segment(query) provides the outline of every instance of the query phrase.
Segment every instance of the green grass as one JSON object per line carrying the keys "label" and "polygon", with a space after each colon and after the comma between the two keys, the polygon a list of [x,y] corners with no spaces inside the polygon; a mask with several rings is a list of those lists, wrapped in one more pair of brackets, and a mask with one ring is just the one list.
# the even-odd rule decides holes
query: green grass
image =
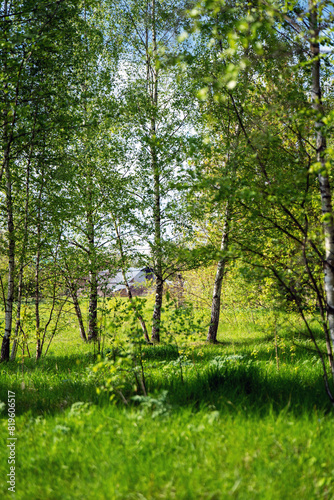
{"label": "green grass", "polygon": [[[0,366],[0,400],[6,402],[8,389],[16,393],[16,495],[7,491],[5,479],[8,472],[6,440],[8,436],[6,413],[2,414],[1,429],[0,473],[3,480],[0,490],[1,497],[26,500],[81,499],[255,499],[334,499],[334,463],[331,450],[334,439],[333,413],[324,389],[321,366],[309,343],[303,336],[303,326],[294,315],[279,315],[277,332],[277,356],[270,312],[240,311],[235,313],[225,312],[220,331],[221,344],[213,346],[203,343],[203,333],[188,340],[179,338],[178,347],[182,354],[182,378],[176,345],[144,346],[142,352],[149,397],[130,399],[135,393],[132,383],[127,386],[124,393],[130,405],[126,406],[118,399],[112,405],[106,392],[97,393],[96,388],[101,382],[101,374],[91,372],[97,360],[93,345],[81,345],[76,329],[64,331],[55,339],[49,354],[38,362],[26,358]],[[315,330],[322,348],[321,334],[315,323]],[[105,348],[109,347],[108,336],[105,341]]]}
{"label": "green grass", "polygon": [[140,411],[94,407],[49,418],[33,418],[25,416],[19,420],[18,431],[20,438],[17,449],[18,487],[17,499],[82,499],[145,498],[188,499],[253,498],[270,499],[293,498],[333,498],[334,474],[331,450],[334,433],[331,419],[320,414],[294,419],[284,411],[279,414],[269,414],[263,420],[245,410],[219,412],[208,408],[195,412],[188,408],[178,410],[160,420]]}

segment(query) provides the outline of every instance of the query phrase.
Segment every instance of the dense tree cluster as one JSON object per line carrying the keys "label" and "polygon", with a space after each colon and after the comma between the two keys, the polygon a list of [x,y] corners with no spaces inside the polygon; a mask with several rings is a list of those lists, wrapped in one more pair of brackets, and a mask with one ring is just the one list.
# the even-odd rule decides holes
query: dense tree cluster
{"label": "dense tree cluster", "polygon": [[[208,340],[216,343],[224,275],[234,261],[259,284],[268,278],[282,308],[293,302],[302,316],[322,360],[329,395],[328,366],[334,378],[334,226],[331,197],[333,144],[331,139],[333,116],[332,74],[333,14],[331,2],[304,2],[209,0],[198,3],[188,0],[126,0],[14,1],[1,1],[1,84],[0,88],[1,122],[1,280],[4,314],[1,360],[14,359],[18,343],[26,341],[22,321],[22,304],[25,297],[34,298],[37,360],[45,347],[49,324],[56,325],[66,302],[73,303],[83,341],[98,339],[98,275],[107,268],[111,275],[121,269],[130,300],[136,309],[125,271],[135,263],[153,271],[155,300],[150,334],[140,310],[136,310],[146,341],[159,342],[165,281],[202,265],[217,263]],[[328,352],[321,352],[304,310],[314,307],[323,327]],[[89,308],[87,328],[81,308],[80,293],[87,293]],[[42,297],[49,299],[49,320],[41,320],[40,303]]]}

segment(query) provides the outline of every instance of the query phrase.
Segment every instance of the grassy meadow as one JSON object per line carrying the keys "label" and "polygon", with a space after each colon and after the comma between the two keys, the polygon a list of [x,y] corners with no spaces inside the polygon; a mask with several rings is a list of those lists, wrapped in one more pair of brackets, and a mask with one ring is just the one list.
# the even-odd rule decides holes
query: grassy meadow
{"label": "grassy meadow", "polygon": [[[114,321],[109,310],[102,325],[106,335],[101,345],[102,355],[98,355],[96,346],[82,343],[74,320],[67,317],[51,344],[47,355],[38,362],[19,352],[16,361],[0,365],[0,399],[3,403],[1,426],[1,498],[14,498],[18,500],[127,499],[286,499],[334,499],[334,462],[331,452],[334,436],[333,413],[324,388],[321,365],[309,342],[304,336],[304,327],[297,316],[258,309],[224,310],[221,324],[218,345],[205,345],[206,318],[196,311],[177,312],[166,310],[164,336],[161,345],[140,345],[141,367],[135,372],[145,379],[144,390],[136,382],[133,371],[126,358],[122,359],[120,343],[115,347],[118,335],[123,341],[132,324],[126,317],[120,324]],[[16,493],[8,492],[5,479],[8,471],[7,390],[16,392]],[[122,372],[126,381],[115,383],[117,370]],[[33,354],[33,337],[29,349]],[[183,335],[187,327],[191,334]],[[149,302],[146,313],[150,314]]]}

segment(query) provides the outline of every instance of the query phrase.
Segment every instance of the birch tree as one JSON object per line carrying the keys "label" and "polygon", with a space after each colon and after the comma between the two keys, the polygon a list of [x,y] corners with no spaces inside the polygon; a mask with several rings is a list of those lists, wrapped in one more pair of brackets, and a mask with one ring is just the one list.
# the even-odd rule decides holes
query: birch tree
{"label": "birch tree", "polygon": [[1,74],[1,122],[2,132],[1,143],[2,155],[0,175],[3,192],[6,198],[6,219],[8,246],[8,284],[5,329],[2,345],[1,361],[8,360],[12,327],[15,280],[15,257],[16,235],[18,230],[15,209],[15,198],[20,190],[18,179],[22,178],[21,173],[22,157],[34,154],[40,150],[37,139],[41,131],[65,129],[66,115],[71,99],[69,91],[69,67],[73,61],[75,41],[80,37],[78,28],[81,22],[79,19],[80,7],[78,2],[67,3],[62,0],[53,5],[48,2],[39,2],[37,6],[29,0],[23,0],[15,3],[6,1],[1,4],[1,41],[4,48],[1,52],[1,62],[4,70]]}
{"label": "birch tree", "polygon": [[160,342],[160,328],[164,283],[174,267],[173,257],[169,255],[172,246],[171,227],[177,223],[171,208],[171,182],[175,177],[174,172],[181,166],[183,152],[182,135],[185,125],[186,108],[189,104],[180,90],[175,84],[176,73],[166,68],[166,58],[176,44],[176,37],[182,30],[182,13],[187,3],[182,1],[157,2],[156,0],[144,0],[140,2],[126,1],[120,3],[122,15],[118,19],[117,24],[124,32],[124,49],[119,68],[119,96],[124,105],[122,113],[127,125],[131,123],[133,139],[128,144],[129,152],[127,164],[136,172],[136,187],[131,194],[137,202],[142,231],[141,238],[150,249],[151,258],[147,260],[147,266],[153,268],[155,279],[155,301],[152,319],[151,341]]}
{"label": "birch tree", "polygon": [[[222,85],[226,84],[232,99],[235,114],[246,142],[249,158],[241,159],[244,166],[253,171],[253,178],[246,176],[236,193],[236,201],[247,210],[242,227],[234,235],[243,251],[251,255],[254,265],[261,266],[271,271],[285,290],[294,300],[322,362],[326,387],[329,397],[334,401],[327,375],[325,359],[303,310],[304,298],[301,289],[297,292],[293,284],[294,279],[305,286],[317,301],[323,324],[328,362],[333,375],[333,340],[332,335],[333,279],[332,272],[333,218],[331,201],[330,160],[330,149],[325,145],[332,115],[326,114],[322,99],[321,78],[326,75],[321,69],[321,42],[331,44],[331,15],[323,3],[310,1],[306,12],[305,6],[294,5],[284,11],[271,2],[259,2],[257,11],[240,12],[234,23],[236,32],[234,36],[230,33],[228,54],[240,54],[243,47],[247,47],[248,55],[233,67],[226,67],[220,79]],[[257,111],[252,110],[247,102],[240,100],[236,94],[241,83],[242,69],[245,65],[256,71],[257,81],[251,81],[248,96],[255,88]],[[320,204],[315,201],[316,188],[314,174],[318,175],[322,217],[323,241],[319,238],[320,213],[315,213],[314,206]],[[257,243],[242,236],[242,231],[251,226],[258,231]],[[271,51],[276,54],[275,69],[267,57]],[[319,265],[324,269],[324,284],[320,284]],[[296,264],[296,254],[304,264],[304,271]],[[231,8],[227,2],[221,9],[227,11]],[[311,68],[311,75],[304,67]],[[262,59],[254,58],[257,53]],[[310,113],[310,103],[314,109]]]}
{"label": "birch tree", "polygon": [[326,115],[323,108],[321,83],[320,24],[321,20],[320,13],[323,7],[320,3],[313,0],[309,0],[309,23],[310,51],[312,55],[312,83],[311,90],[313,107],[315,112],[316,157],[318,164],[319,175],[318,174],[323,220],[324,243],[325,251],[323,266],[324,266],[324,285],[326,297],[326,309],[328,325],[324,324],[326,339],[327,351],[333,378],[334,380],[334,362],[333,358],[334,342],[334,221],[332,203],[332,187],[330,183],[329,169],[332,165],[327,163],[326,153],[327,143],[326,132],[324,120]]}

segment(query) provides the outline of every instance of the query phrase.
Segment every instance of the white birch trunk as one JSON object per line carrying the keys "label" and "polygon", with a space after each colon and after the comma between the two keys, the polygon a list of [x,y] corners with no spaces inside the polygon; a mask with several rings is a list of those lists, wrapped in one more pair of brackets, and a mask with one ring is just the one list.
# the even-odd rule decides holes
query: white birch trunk
{"label": "white birch trunk", "polygon": [[14,297],[14,284],[15,262],[15,240],[14,227],[13,212],[12,191],[12,187],[10,169],[8,158],[5,165],[6,183],[6,194],[7,216],[8,242],[8,283],[5,316],[5,330],[2,343],[1,352],[1,361],[8,361],[10,356],[10,339],[12,328],[13,305]]}
{"label": "white birch trunk", "polygon": [[152,0],[152,33],[153,55],[151,63],[152,84],[151,99],[153,111],[151,122],[151,133],[152,143],[150,148],[151,158],[151,163],[154,180],[154,203],[153,207],[154,221],[154,243],[156,284],[155,295],[155,300],[152,323],[151,342],[160,342],[160,334],[161,312],[164,283],[162,274],[162,259],[161,236],[161,212],[160,175],[156,147],[154,143],[156,135],[156,120],[155,115],[158,105],[158,71],[156,66],[157,58],[156,23],[156,1]]}
{"label": "white birch trunk", "polygon": [[[214,283],[212,303],[211,312],[211,319],[207,337],[207,341],[211,343],[217,343],[217,334],[219,323],[220,312],[221,296],[222,285],[225,271],[226,263],[226,257],[222,257],[219,261],[217,265],[217,269]],[[227,204],[225,214],[225,218],[222,236],[221,247],[221,251],[227,252],[228,244],[228,239],[230,216],[230,208],[228,202]]]}
{"label": "white birch trunk", "polygon": [[36,112],[35,115],[34,126],[32,139],[27,166],[26,177],[25,207],[25,214],[24,229],[22,250],[20,260],[19,277],[18,296],[15,331],[11,354],[11,360],[15,360],[19,335],[21,324],[21,309],[23,290],[23,275],[24,271],[25,259],[27,249],[28,241],[28,225],[29,209],[30,187],[30,174],[31,158],[33,150],[34,144],[35,131],[36,121]]}
{"label": "white birch trunk", "polygon": [[312,68],[312,97],[313,107],[317,115],[316,130],[316,142],[317,160],[321,166],[320,172],[318,176],[319,182],[323,220],[324,241],[325,245],[324,274],[324,285],[326,297],[326,306],[329,329],[330,340],[327,344],[327,350],[333,378],[334,374],[333,351],[334,347],[334,223],[332,207],[332,196],[328,173],[327,173],[325,156],[326,152],[326,138],[324,130],[324,124],[322,120],[324,113],[321,94],[319,30],[317,1],[309,0],[309,4],[311,35],[310,49],[313,57]]}
{"label": "white birch trunk", "polygon": [[90,287],[89,296],[89,311],[88,334],[88,339],[89,341],[93,340],[94,342],[98,340],[97,316],[98,296],[98,292],[97,271],[96,266],[95,239],[95,230],[93,221],[92,214],[88,214],[88,228],[89,250],[89,289]]}
{"label": "white birch trunk", "polygon": [[42,186],[39,194],[38,205],[38,209],[37,232],[37,250],[36,257],[35,280],[35,307],[36,329],[36,359],[39,359],[41,356],[41,337],[40,314],[39,308],[40,292],[40,268],[41,246],[41,208]]}
{"label": "white birch trunk", "polygon": [[86,334],[80,306],[78,298],[77,293],[76,287],[74,283],[70,283],[69,285],[71,297],[72,298],[75,310],[79,325],[80,335],[83,341],[87,343],[87,338]]}

